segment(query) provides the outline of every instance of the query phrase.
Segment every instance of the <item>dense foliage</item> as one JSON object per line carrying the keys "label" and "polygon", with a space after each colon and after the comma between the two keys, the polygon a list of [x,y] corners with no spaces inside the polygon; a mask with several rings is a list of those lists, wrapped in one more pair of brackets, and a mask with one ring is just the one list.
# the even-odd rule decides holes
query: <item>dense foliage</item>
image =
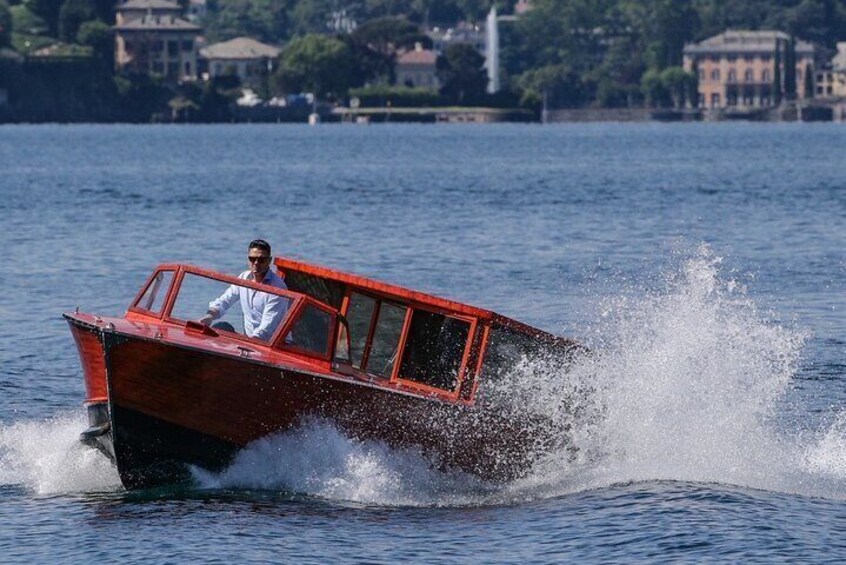
{"label": "dense foliage", "polygon": [[[397,54],[419,43],[431,47],[425,28],[454,26],[459,22],[482,22],[492,0],[208,0],[208,13],[201,23],[209,43],[244,35],[285,48],[260,96],[311,91],[323,98],[345,101],[353,88],[363,101],[498,105],[519,104],[536,108],[545,103],[551,107],[684,107],[696,94],[696,77],[681,70],[683,45],[732,29],[776,29],[818,45],[824,57],[833,53],[836,41],[846,41],[846,0],[530,0],[531,10],[500,25],[502,93],[494,97],[483,93],[486,81],[480,56],[468,47],[451,48],[438,59],[438,74],[442,87],[435,101],[431,92],[405,91],[394,85]],[[107,85],[96,103],[134,121],[156,113],[209,121],[226,116],[226,104],[234,97],[233,90],[218,84],[207,88],[169,87],[154,77],[114,77],[113,69],[114,0],[0,0],[0,49],[9,46],[23,55],[62,41],[58,54],[66,54],[67,83],[72,85],[73,65],[78,63],[91,84]],[[7,55],[7,65],[13,65],[0,80],[10,88],[11,100],[24,104],[17,92],[27,83],[33,88],[46,88],[48,72],[65,73],[64,67],[36,68]],[[797,91],[796,76],[788,73],[774,77],[784,84],[784,97],[790,101]],[[494,0],[500,14],[512,14],[516,0]],[[63,90],[95,97],[93,89],[74,86]],[[789,68],[792,49],[776,55]],[[46,94],[31,99],[51,100]],[[88,107],[90,100],[75,106]]]}
{"label": "dense foliage", "polygon": [[8,46],[11,42],[11,38],[13,22],[11,10],[8,5],[4,0],[0,0],[0,48]]}

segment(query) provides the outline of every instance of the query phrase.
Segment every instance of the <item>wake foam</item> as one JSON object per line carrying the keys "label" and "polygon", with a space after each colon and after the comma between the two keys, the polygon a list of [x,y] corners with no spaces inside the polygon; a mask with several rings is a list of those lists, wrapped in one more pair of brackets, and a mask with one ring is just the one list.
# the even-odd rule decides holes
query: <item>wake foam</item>
{"label": "wake foam", "polygon": [[721,260],[704,245],[665,276],[660,290],[636,289],[598,300],[596,322],[583,333],[596,338],[591,353],[567,364],[558,359],[524,359],[506,381],[486,393],[510,404],[502,409],[528,412],[562,432],[558,442],[565,447],[542,458],[525,477],[510,484],[493,486],[464,475],[438,473],[419,452],[393,450],[382,444],[350,440],[328,424],[312,422],[303,429],[258,442],[241,453],[232,468],[220,475],[201,474],[204,485],[258,488],[280,488],[328,498],[379,504],[502,504],[638,481],[664,480],[714,483],[823,496],[841,496],[842,490],[831,478],[846,479],[846,422],[822,434],[818,446],[806,430],[785,430],[778,427],[779,408],[790,388],[807,334],[773,321],[773,314],[761,312],[740,282],[721,278]]}
{"label": "wake foam", "polygon": [[79,432],[87,427],[85,414],[75,412],[40,421],[20,422],[0,427],[0,485],[21,487],[38,495],[112,491],[121,487],[116,469],[107,458],[97,451],[79,443]]}
{"label": "wake foam", "polygon": [[[326,422],[311,420],[297,429],[259,440],[240,452],[231,466],[220,474],[194,470],[201,489],[264,489],[371,505],[453,506],[515,503],[632,482],[660,480],[713,483],[832,498],[846,498],[846,414],[836,417],[833,425],[820,429],[801,429],[783,422],[785,404],[799,401],[789,393],[807,334],[777,321],[774,314],[760,310],[740,282],[722,275],[722,261],[704,246],[678,262],[656,286],[624,288],[617,296],[597,296],[595,321],[580,333],[589,337],[592,352],[568,364],[558,359],[525,359],[492,394],[507,404],[503,409],[527,411],[561,431],[560,444],[567,446],[542,458],[525,477],[505,485],[491,485],[463,473],[438,471],[430,460],[417,450],[391,448],[380,442],[351,439]],[[0,428],[0,481],[43,493],[113,489],[119,484],[115,469],[98,452],[77,445],[77,433],[86,425],[80,414],[38,423],[23,423]],[[788,406],[794,413],[811,408]]]}
{"label": "wake foam", "polygon": [[486,486],[474,477],[458,472],[451,473],[439,472],[432,467],[432,463],[417,450],[392,449],[380,442],[355,440],[346,436],[329,423],[311,419],[296,429],[258,440],[241,451],[228,469],[218,475],[194,468],[194,476],[203,488],[238,488],[291,491],[328,499],[387,506],[455,506],[481,503]]}

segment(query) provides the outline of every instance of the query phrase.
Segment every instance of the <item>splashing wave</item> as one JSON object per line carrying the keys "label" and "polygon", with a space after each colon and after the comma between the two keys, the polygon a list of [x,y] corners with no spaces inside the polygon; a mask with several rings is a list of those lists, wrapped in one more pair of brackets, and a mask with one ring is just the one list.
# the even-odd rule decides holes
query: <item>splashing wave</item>
{"label": "splashing wave", "polygon": [[[637,481],[663,480],[714,483],[833,498],[846,498],[846,414],[839,417],[831,428],[818,430],[784,429],[778,422],[781,403],[791,401],[790,388],[807,334],[773,321],[773,316],[762,313],[737,280],[721,278],[721,260],[704,246],[666,277],[663,290],[601,298],[596,323],[584,334],[601,336],[593,351],[565,369],[557,360],[526,359],[509,378],[505,389],[514,404],[555,422],[565,431],[567,447],[544,457],[525,477],[506,485],[490,485],[463,473],[439,471],[417,450],[399,450],[378,442],[352,440],[327,422],[312,420],[297,429],[259,440],[241,451],[228,469],[219,474],[194,470],[200,488],[268,489],[290,491],[328,499],[380,505],[462,505],[507,504]],[[20,484],[38,493],[115,489],[119,483],[116,472],[100,454],[76,444],[77,433],[85,426],[81,415],[75,414],[41,422],[20,423],[0,428],[0,484]]]}
{"label": "splashing wave", "polygon": [[48,420],[19,422],[6,426],[0,426],[0,485],[20,486],[39,495],[70,493],[111,491],[120,488],[120,481],[116,470],[109,460],[95,450],[80,444],[78,440],[80,431],[88,426],[83,412],[74,412],[57,416]]}

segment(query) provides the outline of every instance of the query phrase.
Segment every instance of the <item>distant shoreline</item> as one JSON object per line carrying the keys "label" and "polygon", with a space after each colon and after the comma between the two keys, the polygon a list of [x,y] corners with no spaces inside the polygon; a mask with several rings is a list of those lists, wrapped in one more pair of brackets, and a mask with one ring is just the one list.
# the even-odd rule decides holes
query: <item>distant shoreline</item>
{"label": "distant shoreline", "polygon": [[[762,123],[817,122],[846,123],[846,101],[833,103],[819,103],[812,105],[787,105],[771,108],[669,109],[628,108],[611,109],[591,108],[549,110],[544,117],[525,109],[506,109],[482,107],[398,107],[336,108],[320,113],[320,125],[333,124],[359,125],[393,123],[437,124],[446,123],[480,124],[507,123],[565,124],[584,123],[686,123],[701,122],[714,123],[739,121]],[[141,122],[103,121],[0,121],[0,125],[196,125],[241,124],[309,124],[307,115],[275,119],[274,114],[260,111],[254,113],[248,108],[237,111],[233,120],[216,122],[162,121]]]}

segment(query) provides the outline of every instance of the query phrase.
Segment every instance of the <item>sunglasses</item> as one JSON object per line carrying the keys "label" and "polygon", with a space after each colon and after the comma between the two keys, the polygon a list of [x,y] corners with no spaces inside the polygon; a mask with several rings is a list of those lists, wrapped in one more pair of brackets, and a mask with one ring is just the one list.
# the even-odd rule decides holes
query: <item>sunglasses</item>
{"label": "sunglasses", "polygon": [[263,263],[269,260],[271,258],[268,256],[260,256],[258,257],[248,256],[248,259],[250,263]]}

